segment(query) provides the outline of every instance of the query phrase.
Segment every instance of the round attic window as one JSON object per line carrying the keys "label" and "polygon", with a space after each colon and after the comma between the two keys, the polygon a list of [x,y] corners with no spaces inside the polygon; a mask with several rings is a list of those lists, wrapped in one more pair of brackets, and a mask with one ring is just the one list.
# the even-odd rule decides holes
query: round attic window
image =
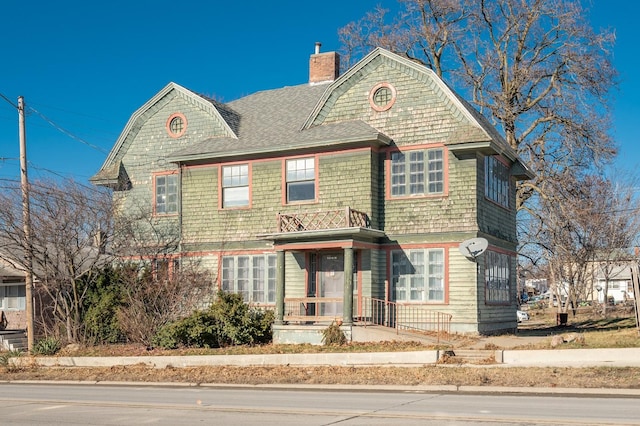
{"label": "round attic window", "polygon": [[394,87],[388,83],[380,83],[373,88],[370,93],[369,99],[371,107],[376,111],[385,111],[391,108],[396,100],[396,91]]}
{"label": "round attic window", "polygon": [[187,125],[187,121],[185,116],[181,113],[173,113],[168,119],[166,125],[166,129],[168,134],[173,138],[177,138],[183,135],[186,131]]}

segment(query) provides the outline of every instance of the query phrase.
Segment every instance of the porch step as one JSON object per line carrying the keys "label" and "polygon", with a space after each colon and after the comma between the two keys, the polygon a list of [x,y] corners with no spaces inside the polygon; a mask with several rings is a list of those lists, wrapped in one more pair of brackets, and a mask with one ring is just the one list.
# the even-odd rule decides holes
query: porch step
{"label": "porch step", "polygon": [[439,363],[444,364],[492,364],[502,362],[501,357],[503,352],[492,350],[475,350],[453,349],[451,350],[442,350],[439,354]]}
{"label": "porch step", "polygon": [[5,331],[0,334],[0,350],[15,351],[27,351],[28,347],[28,340],[24,331]]}

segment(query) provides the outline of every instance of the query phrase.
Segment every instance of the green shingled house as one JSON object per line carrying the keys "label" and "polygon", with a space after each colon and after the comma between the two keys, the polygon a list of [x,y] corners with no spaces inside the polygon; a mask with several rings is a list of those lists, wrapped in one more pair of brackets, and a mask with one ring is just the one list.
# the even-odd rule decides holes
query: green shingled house
{"label": "green shingled house", "polygon": [[[197,258],[213,272],[215,287],[242,294],[247,302],[276,309],[275,342],[318,341],[318,329],[337,319],[348,337],[359,325],[374,323],[400,328],[488,334],[516,329],[516,234],[515,181],[532,178],[529,171],[494,128],[429,69],[380,48],[373,51],[341,76],[336,52],[319,53],[319,45],[310,58],[310,83],[260,92],[223,104],[171,82],[133,114],[100,170],[91,181],[112,188],[123,209],[146,204],[154,218],[179,228],[180,246],[171,256],[176,266],[182,259]],[[464,256],[458,245],[472,238],[485,238],[489,248],[475,259]]]}

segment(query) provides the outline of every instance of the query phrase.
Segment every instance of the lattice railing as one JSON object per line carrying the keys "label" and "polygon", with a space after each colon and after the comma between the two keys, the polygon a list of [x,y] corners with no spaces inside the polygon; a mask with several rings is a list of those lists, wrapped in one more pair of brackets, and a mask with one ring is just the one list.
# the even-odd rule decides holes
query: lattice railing
{"label": "lattice railing", "polygon": [[367,214],[347,207],[341,210],[333,210],[313,212],[306,212],[290,214],[278,213],[278,232],[283,233],[316,230],[347,228],[357,227],[364,228],[370,228],[370,222]]}

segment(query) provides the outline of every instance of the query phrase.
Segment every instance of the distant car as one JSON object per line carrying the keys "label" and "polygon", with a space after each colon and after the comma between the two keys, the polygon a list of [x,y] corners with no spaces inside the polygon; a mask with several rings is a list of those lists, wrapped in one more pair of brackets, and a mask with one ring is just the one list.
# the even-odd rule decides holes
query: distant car
{"label": "distant car", "polygon": [[527,311],[517,310],[517,322],[527,321],[531,318],[530,317]]}
{"label": "distant car", "polygon": [[529,299],[528,303],[532,303],[531,304],[539,302],[544,301],[545,297],[542,295],[536,295],[529,298]]}

